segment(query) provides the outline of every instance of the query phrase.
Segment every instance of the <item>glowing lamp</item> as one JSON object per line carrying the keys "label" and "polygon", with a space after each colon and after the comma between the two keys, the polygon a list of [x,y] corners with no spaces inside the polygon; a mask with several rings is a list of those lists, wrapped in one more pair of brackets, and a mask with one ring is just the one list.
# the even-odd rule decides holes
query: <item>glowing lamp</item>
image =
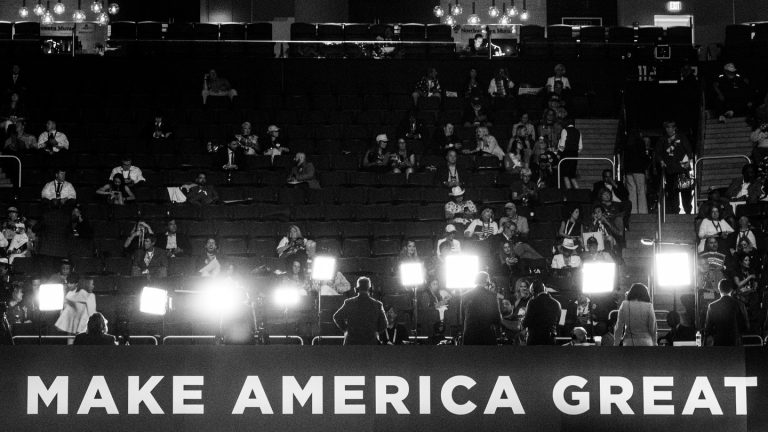
{"label": "glowing lamp", "polygon": [[152,287],[144,287],[141,294],[140,301],[140,311],[144,313],[155,315],[165,315],[167,311],[168,298],[168,294],[166,290]]}
{"label": "glowing lamp", "polygon": [[616,267],[615,263],[592,262],[590,263],[584,263],[582,269],[582,292],[586,294],[613,292],[615,281]]}
{"label": "glowing lamp", "polygon": [[476,283],[476,277],[479,271],[479,261],[478,256],[457,254],[458,255],[447,255],[445,262],[446,289],[466,289],[473,288]]}
{"label": "glowing lamp", "polygon": [[26,19],[29,15],[29,9],[25,6],[21,6],[18,12],[20,17],[24,19]]}
{"label": "glowing lamp", "polygon": [[440,18],[444,16],[445,12],[441,5],[436,5],[433,9],[433,13],[435,17]]}
{"label": "glowing lamp", "polygon": [[691,260],[689,254],[684,252],[665,252],[656,254],[657,285],[662,288],[673,288],[686,287],[691,285]]}
{"label": "glowing lamp", "polygon": [[399,271],[402,285],[405,287],[415,287],[421,285],[425,282],[425,273],[423,264],[420,262],[405,262],[400,264]]}
{"label": "glowing lamp", "polygon": [[44,311],[59,311],[63,309],[65,293],[64,295],[64,284],[43,284],[39,286],[38,297],[38,302],[39,310]]}
{"label": "glowing lamp", "polygon": [[299,288],[286,286],[276,288],[273,294],[274,301],[278,306],[285,307],[293,306],[299,303],[301,295],[301,291]]}
{"label": "glowing lamp", "polygon": [[120,7],[118,3],[110,3],[108,7],[108,13],[111,15],[116,15],[119,13],[120,9]]}
{"label": "glowing lamp", "polygon": [[335,277],[336,258],[327,256],[316,256],[313,260],[312,264],[311,279],[317,281],[332,281]]}
{"label": "glowing lamp", "polygon": [[90,8],[93,13],[98,14],[102,12],[103,7],[100,1],[95,1],[91,3]]}

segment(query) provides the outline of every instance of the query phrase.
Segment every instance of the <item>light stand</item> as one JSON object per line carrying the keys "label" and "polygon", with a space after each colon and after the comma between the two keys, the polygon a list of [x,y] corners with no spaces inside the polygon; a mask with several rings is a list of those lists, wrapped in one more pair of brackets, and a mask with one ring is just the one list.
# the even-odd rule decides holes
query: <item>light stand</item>
{"label": "light stand", "polygon": [[[641,244],[654,247],[654,276],[651,291],[651,299],[653,304],[654,293],[657,288],[673,288],[673,311],[677,311],[677,288],[693,285],[694,299],[694,320],[696,328],[701,328],[699,312],[700,306],[699,296],[697,283],[698,279],[697,253],[696,244],[677,242],[664,242],[657,239],[642,238]],[[661,252],[661,246],[683,246],[688,251],[668,252]],[[692,249],[693,254],[689,254]]]}
{"label": "light stand", "polygon": [[423,263],[416,261],[414,262],[405,262],[401,263],[399,269],[401,281],[404,288],[413,290],[413,315],[414,319],[413,328],[413,334],[416,340],[418,340],[418,288],[425,283],[425,273]]}
{"label": "light stand", "polygon": [[[445,273],[446,289],[455,291],[464,291],[475,288],[476,284],[476,279],[479,272],[479,257],[475,255],[451,254],[445,257],[444,269]],[[457,312],[459,317],[457,321],[460,328],[463,328],[462,317],[459,309]],[[460,329],[454,339],[456,344],[460,344],[461,334]]]}
{"label": "light stand", "polygon": [[334,280],[336,269],[336,260],[333,256],[318,255],[313,259],[312,264],[311,279],[314,284],[318,284],[317,289],[318,300],[317,301],[317,314],[318,332],[322,334],[322,316],[321,301],[322,295],[320,282],[330,282]]}
{"label": "light stand", "polygon": [[166,314],[171,308],[171,301],[166,290],[147,286],[143,288],[140,299],[140,312],[152,315],[158,315],[162,317],[161,332],[161,341],[165,334]]}
{"label": "light stand", "polygon": [[299,303],[301,294],[301,289],[293,286],[282,286],[274,290],[274,300],[277,305],[283,308],[284,326],[286,336],[290,334],[288,326],[288,310],[290,306],[293,306]]}
{"label": "light stand", "polygon": [[[42,337],[43,321],[42,317],[46,315],[45,312],[58,311],[63,311],[65,296],[63,284],[42,284],[39,288],[37,296],[38,304],[38,310],[41,314],[40,321],[38,324],[38,343],[42,346]],[[48,325],[47,319],[45,325],[47,330]]]}

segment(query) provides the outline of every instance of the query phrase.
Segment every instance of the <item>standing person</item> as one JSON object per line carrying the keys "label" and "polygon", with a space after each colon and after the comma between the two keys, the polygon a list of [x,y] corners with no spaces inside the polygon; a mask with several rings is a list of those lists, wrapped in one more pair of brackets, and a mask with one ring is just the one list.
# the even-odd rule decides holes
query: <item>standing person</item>
{"label": "standing person", "polygon": [[88,320],[86,332],[77,334],[74,341],[74,345],[117,345],[117,341],[113,335],[107,333],[107,327],[108,321],[101,313],[97,312],[92,314]]}
{"label": "standing person", "polygon": [[688,175],[693,157],[691,147],[686,136],[679,133],[675,121],[667,121],[663,123],[666,136],[661,137],[656,145],[655,154],[656,161],[660,166],[666,181],[666,213],[679,214],[680,197],[682,197],[682,205],[686,214],[692,214],[692,187],[688,188],[681,187],[689,180]]}
{"label": "standing person", "polygon": [[652,151],[650,138],[639,131],[635,130],[630,135],[628,143],[625,149],[624,159],[625,182],[629,195],[629,199],[632,204],[632,213],[648,214],[648,207],[646,193],[646,184],[647,176],[652,158]]}
{"label": "standing person", "polygon": [[[558,144],[559,158],[574,157],[578,157],[583,148],[582,137],[581,133],[575,126],[573,119],[568,118],[562,123],[567,126],[562,130]],[[570,160],[562,163],[561,168],[561,172],[564,184],[567,189],[578,189],[579,186],[576,180],[577,174],[577,160]]]}
{"label": "standing person", "polygon": [[708,306],[705,323],[704,334],[707,345],[720,346],[741,346],[741,335],[748,331],[749,325],[745,305],[732,297],[734,286],[730,281],[724,279],[719,282],[718,288],[721,294],[721,298],[713,302]]}
{"label": "standing person", "polygon": [[623,342],[623,346],[653,346],[657,345],[656,338],[657,327],[654,309],[649,296],[648,290],[645,285],[638,283],[634,283],[626,295],[626,300],[620,305],[618,315],[617,322],[614,333],[614,340]]}
{"label": "standing person", "polygon": [[556,329],[560,319],[561,313],[561,306],[559,302],[553,298],[546,290],[546,288],[541,280],[534,280],[531,284],[531,288],[532,292],[535,297],[528,302],[526,313],[522,323],[522,327],[527,329],[527,345],[554,345],[555,341]]}
{"label": "standing person", "polygon": [[477,276],[475,288],[462,296],[460,309],[463,322],[463,345],[497,345],[495,328],[501,325],[501,313],[499,307],[499,303],[489,276],[487,272],[480,272]]}
{"label": "standing person", "polygon": [[[94,283],[93,279],[81,279],[75,287],[66,293],[65,298],[64,307],[59,316],[55,324],[57,328],[65,332],[73,335],[87,331],[87,323],[90,316],[96,312],[96,298],[93,293]],[[69,283],[64,287],[70,287]]]}
{"label": "standing person", "polygon": [[760,327],[763,321],[762,317],[761,302],[763,298],[763,291],[759,285],[759,277],[752,263],[752,258],[748,253],[738,252],[734,257],[738,263],[736,264],[738,268],[733,270],[734,296],[744,304],[747,310],[749,322],[749,326],[755,334],[760,334]]}
{"label": "standing person", "polygon": [[371,283],[370,279],[366,277],[359,277],[355,289],[357,296],[346,300],[338,311],[333,315],[335,325],[345,333],[344,345],[379,345],[379,334],[387,329],[388,321],[382,303],[370,297]]}

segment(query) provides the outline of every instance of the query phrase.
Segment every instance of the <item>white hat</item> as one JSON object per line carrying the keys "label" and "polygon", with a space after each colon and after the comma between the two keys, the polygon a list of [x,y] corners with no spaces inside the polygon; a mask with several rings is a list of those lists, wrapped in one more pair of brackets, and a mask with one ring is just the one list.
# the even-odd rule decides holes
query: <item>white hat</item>
{"label": "white hat", "polygon": [[388,138],[386,134],[380,134],[376,136],[376,142],[387,141],[387,142],[389,141]]}
{"label": "white hat", "polygon": [[735,63],[728,63],[724,65],[724,70],[730,72],[736,72],[737,70],[734,64]]}
{"label": "white hat", "polygon": [[455,197],[464,195],[465,191],[464,189],[463,189],[459,186],[454,186],[448,196]]}
{"label": "white hat", "polygon": [[267,130],[268,134],[270,132],[276,132],[280,130],[278,126],[274,125],[270,125]]}
{"label": "white hat", "polygon": [[562,244],[562,246],[568,249],[573,250],[577,249],[579,247],[575,243],[573,239],[569,238],[564,238]]}
{"label": "white hat", "polygon": [[452,224],[447,224],[445,228],[445,232],[448,233],[456,232],[457,231],[456,227]]}

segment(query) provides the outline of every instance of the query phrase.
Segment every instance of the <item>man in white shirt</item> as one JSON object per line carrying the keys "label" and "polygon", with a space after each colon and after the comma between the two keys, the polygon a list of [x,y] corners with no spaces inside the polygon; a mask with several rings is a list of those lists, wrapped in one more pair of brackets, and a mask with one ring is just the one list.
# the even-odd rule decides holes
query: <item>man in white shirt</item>
{"label": "man in white shirt", "polygon": [[46,184],[41,191],[41,197],[44,203],[57,207],[62,206],[75,201],[77,197],[75,189],[73,185],[66,181],[66,171],[62,169],[56,169],[54,180]]}
{"label": "man in white shirt", "polygon": [[457,253],[461,252],[461,245],[460,241],[455,239],[455,237],[457,230],[455,226],[451,224],[448,224],[445,229],[445,237],[437,241],[437,255],[440,259],[442,257],[440,252],[441,246],[444,242],[449,242],[450,246],[450,253]]}
{"label": "man in white shirt", "polygon": [[109,176],[110,181],[117,174],[121,174],[125,180],[126,185],[133,186],[146,181],[140,168],[132,165],[132,159],[126,156],[121,159],[121,165],[112,170]]}
{"label": "man in white shirt", "polygon": [[58,153],[63,150],[69,150],[69,142],[67,137],[64,133],[58,132],[56,122],[52,120],[48,120],[46,124],[46,131],[40,134],[37,143],[37,148],[50,154]]}
{"label": "man in white shirt", "polygon": [[565,269],[570,268],[575,269],[580,268],[582,264],[580,256],[576,254],[576,249],[578,248],[573,239],[564,238],[560,248],[560,253],[554,256],[552,260],[551,267],[553,269]]}

